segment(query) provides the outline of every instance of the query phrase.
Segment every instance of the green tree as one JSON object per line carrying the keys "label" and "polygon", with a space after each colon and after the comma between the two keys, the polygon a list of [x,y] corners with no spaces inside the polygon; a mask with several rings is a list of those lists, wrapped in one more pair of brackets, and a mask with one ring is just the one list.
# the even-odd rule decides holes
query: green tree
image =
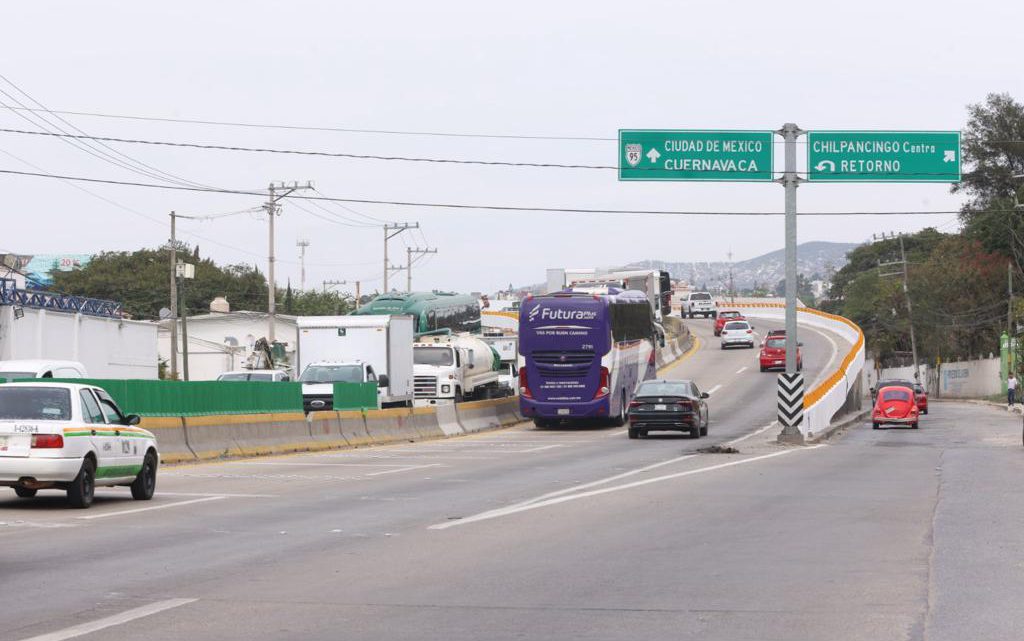
{"label": "green tree", "polygon": [[[96,256],[81,269],[68,272],[54,272],[54,290],[69,294],[119,301],[131,317],[141,319],[157,319],[160,308],[169,306],[169,252],[165,249],[143,249],[132,252],[104,252]],[[256,268],[246,265],[217,266],[212,260],[198,258],[198,247],[191,251],[187,247],[179,253],[179,259],[195,263],[195,278],[188,281],[180,298],[191,314],[208,310],[210,302],[217,296],[225,296],[235,310],[265,310],[267,306],[267,286],[265,277]]]}
{"label": "green tree", "polygon": [[969,120],[962,136],[963,161],[969,167],[960,183],[953,185],[952,191],[970,197],[960,214],[964,235],[980,242],[986,251],[1002,254],[1013,259],[1019,274],[1024,266],[1024,210],[1015,209],[1015,205],[1024,199],[1024,181],[1013,177],[1024,173],[1024,105],[1007,94],[989,94],[985,101],[968,107]]}

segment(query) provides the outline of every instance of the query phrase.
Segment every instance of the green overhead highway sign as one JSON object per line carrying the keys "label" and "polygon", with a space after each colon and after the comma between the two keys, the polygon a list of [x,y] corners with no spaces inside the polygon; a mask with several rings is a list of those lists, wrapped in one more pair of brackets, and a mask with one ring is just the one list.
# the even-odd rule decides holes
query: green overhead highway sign
{"label": "green overhead highway sign", "polygon": [[625,181],[749,181],[766,182],[773,180],[773,131],[713,130],[619,130],[619,179]]}
{"label": "green overhead highway sign", "polygon": [[808,179],[813,182],[960,182],[961,176],[960,131],[809,131],[807,137]]}

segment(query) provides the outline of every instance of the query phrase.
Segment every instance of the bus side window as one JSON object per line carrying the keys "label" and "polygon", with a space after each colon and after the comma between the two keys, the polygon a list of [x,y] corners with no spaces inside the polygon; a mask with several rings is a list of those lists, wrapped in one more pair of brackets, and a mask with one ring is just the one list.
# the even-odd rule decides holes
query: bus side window
{"label": "bus side window", "polygon": [[427,330],[429,331],[437,329],[437,314],[435,310],[430,310],[427,314]]}

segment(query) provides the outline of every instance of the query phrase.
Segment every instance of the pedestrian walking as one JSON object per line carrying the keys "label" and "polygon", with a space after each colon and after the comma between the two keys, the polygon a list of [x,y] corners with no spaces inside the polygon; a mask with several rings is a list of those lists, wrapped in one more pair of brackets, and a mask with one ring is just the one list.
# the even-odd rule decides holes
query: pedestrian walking
{"label": "pedestrian walking", "polygon": [[1010,372],[1008,375],[1007,386],[1008,404],[1011,408],[1015,402],[1015,392],[1018,382],[1013,372]]}

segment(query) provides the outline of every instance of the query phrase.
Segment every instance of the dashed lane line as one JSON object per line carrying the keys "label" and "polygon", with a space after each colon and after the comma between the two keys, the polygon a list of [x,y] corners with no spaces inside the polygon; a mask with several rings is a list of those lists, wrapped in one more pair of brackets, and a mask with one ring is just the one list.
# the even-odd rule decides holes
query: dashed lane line
{"label": "dashed lane line", "polygon": [[748,369],[748,367],[744,366],[735,372],[736,375],[740,374]]}
{"label": "dashed lane line", "polygon": [[63,641],[82,636],[127,623],[165,611],[192,603],[198,600],[194,598],[175,598],[155,602],[100,619],[29,638],[20,641]]}
{"label": "dashed lane line", "polygon": [[373,477],[390,474],[410,471],[427,468],[440,467],[441,464],[434,463],[436,464],[431,464],[408,466],[382,471],[370,473],[365,475],[367,477]]}
{"label": "dashed lane line", "polygon": [[710,389],[706,392],[710,395],[712,395],[717,391],[722,388],[722,384],[717,384],[719,385],[716,385]]}

